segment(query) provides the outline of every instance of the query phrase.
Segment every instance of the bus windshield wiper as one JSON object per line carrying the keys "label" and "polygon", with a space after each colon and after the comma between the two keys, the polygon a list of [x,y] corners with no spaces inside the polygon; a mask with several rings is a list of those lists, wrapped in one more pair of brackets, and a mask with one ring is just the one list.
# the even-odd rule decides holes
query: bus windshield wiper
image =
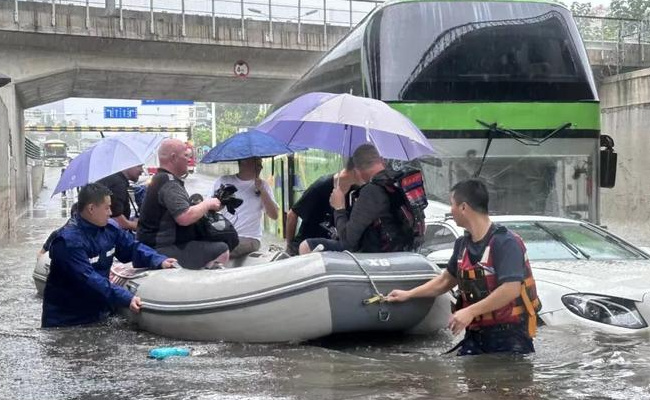
{"label": "bus windshield wiper", "polygon": [[512,138],[525,145],[532,146],[538,146],[564,130],[572,126],[572,123],[568,122],[547,134],[547,135],[541,138],[535,138],[531,136],[511,129],[498,127],[496,122],[489,124],[480,120],[475,120],[481,125],[488,129],[488,139],[489,141],[495,132]]}
{"label": "bus windshield wiper", "polygon": [[587,260],[590,259],[590,255],[585,252],[577,246],[567,240],[564,236],[559,233],[554,231],[538,222],[535,222],[533,225],[541,229],[547,233],[571,251],[576,258],[578,254]]}
{"label": "bus windshield wiper", "polygon": [[488,140],[483,155],[482,159],[478,167],[473,176],[474,178],[478,178],[485,163],[486,157],[495,133],[498,133],[512,138],[525,145],[532,146],[538,146],[540,145],[560,132],[572,126],[572,123],[567,123],[552,131],[542,138],[538,139],[517,131],[505,128],[499,128],[496,122],[489,124],[480,120],[475,120],[480,124],[487,128],[487,138]]}

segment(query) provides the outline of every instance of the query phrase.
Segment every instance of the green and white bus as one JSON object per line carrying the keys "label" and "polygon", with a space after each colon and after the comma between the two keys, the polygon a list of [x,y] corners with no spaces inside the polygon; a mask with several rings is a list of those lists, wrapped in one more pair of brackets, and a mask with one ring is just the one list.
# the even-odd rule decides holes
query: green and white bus
{"label": "green and white bus", "polygon": [[[534,214],[572,217],[599,223],[599,187],[613,187],[616,161],[611,138],[600,134],[600,113],[598,95],[584,46],[571,13],[563,6],[549,1],[439,1],[406,0],[385,3],[374,10],[285,93],[275,106],[279,106],[305,93],[316,91],[354,94],[383,100],[410,118],[430,140],[437,153],[436,157],[420,160],[419,164],[425,173],[428,196],[433,200],[447,203],[450,186],[462,179],[477,175],[487,181],[491,196],[490,212],[501,214]],[[286,177],[314,169],[297,154],[290,163]],[[289,204],[297,193],[289,193]]]}

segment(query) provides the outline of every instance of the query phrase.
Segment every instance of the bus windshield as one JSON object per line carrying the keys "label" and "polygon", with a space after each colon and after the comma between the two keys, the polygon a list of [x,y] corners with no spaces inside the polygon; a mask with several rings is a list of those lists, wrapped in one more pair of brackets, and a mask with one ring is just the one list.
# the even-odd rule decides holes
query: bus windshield
{"label": "bus windshield", "polygon": [[476,139],[455,140],[451,139],[437,139],[432,143],[439,155],[434,158],[426,158],[416,162],[417,166],[422,169],[425,179],[427,195],[429,199],[449,204],[449,193],[452,186],[461,180],[473,177],[480,168],[480,177],[487,185],[490,195],[489,211],[493,214],[511,214],[552,215],[584,220],[594,219],[598,213],[596,197],[597,185],[594,181],[597,176],[595,159],[598,149],[593,139],[571,139],[549,139],[543,146],[512,146],[512,140],[494,140],[490,147],[482,167],[481,163],[486,145],[486,140]]}
{"label": "bus windshield", "polygon": [[63,142],[57,142],[53,143],[44,143],[44,153],[46,157],[67,157],[67,153],[66,144]]}
{"label": "bus windshield", "polygon": [[371,96],[386,101],[469,101],[473,102],[496,101],[567,101],[598,100],[586,53],[581,44],[580,36],[568,10],[558,5],[529,2],[454,2],[408,2],[392,4],[380,10],[369,23],[365,44]]}

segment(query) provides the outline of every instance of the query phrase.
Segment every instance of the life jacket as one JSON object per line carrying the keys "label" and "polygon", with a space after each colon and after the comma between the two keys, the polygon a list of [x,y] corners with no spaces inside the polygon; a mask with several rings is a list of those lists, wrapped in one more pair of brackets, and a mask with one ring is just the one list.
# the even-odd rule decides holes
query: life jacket
{"label": "life jacket", "polygon": [[369,183],[381,186],[389,194],[391,213],[397,224],[388,224],[380,218],[374,221],[370,228],[375,230],[380,242],[379,246],[382,252],[399,251],[413,251],[420,247],[423,241],[426,227],[424,210],[428,204],[426,196],[422,174],[420,170],[410,167],[406,167],[398,171],[388,169],[377,174]]}
{"label": "life jacket", "polygon": [[[541,308],[541,303],[536,292],[536,287],[529,262],[524,241],[516,234],[512,233],[524,253],[525,271],[524,279],[521,285],[519,297],[503,307],[475,318],[467,329],[473,330],[503,324],[518,324],[523,323],[527,328],[527,333],[530,338],[535,336],[537,325],[537,313]],[[458,263],[458,284],[460,292],[460,308],[465,308],[484,299],[498,287],[497,278],[493,263],[493,252],[494,236],[507,233],[507,229],[500,225],[493,232],[483,253],[481,260],[473,265],[465,245],[459,254]]]}
{"label": "life jacket", "polygon": [[[180,185],[182,189],[186,193],[183,181],[177,178],[169,172],[160,167],[148,187],[146,193],[140,212],[140,217],[138,222],[137,239],[141,242],[153,248],[165,246],[182,244],[191,241],[196,240],[197,234],[196,229],[194,224],[187,226],[181,226],[174,222],[173,228],[169,226],[163,226],[163,229],[173,229],[164,235],[160,235],[162,219],[166,217],[173,219],[170,214],[166,206],[160,203],[159,198],[159,193],[163,186],[168,185]],[[189,195],[187,200],[189,205]]]}

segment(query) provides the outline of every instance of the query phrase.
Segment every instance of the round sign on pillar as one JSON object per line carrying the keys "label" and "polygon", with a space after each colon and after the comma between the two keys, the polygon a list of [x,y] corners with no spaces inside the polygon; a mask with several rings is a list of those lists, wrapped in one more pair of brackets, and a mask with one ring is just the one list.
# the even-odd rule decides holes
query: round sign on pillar
{"label": "round sign on pillar", "polygon": [[240,78],[246,78],[249,74],[250,70],[249,66],[245,61],[241,60],[238,60],[234,65],[234,69],[233,69],[235,76],[239,77]]}

